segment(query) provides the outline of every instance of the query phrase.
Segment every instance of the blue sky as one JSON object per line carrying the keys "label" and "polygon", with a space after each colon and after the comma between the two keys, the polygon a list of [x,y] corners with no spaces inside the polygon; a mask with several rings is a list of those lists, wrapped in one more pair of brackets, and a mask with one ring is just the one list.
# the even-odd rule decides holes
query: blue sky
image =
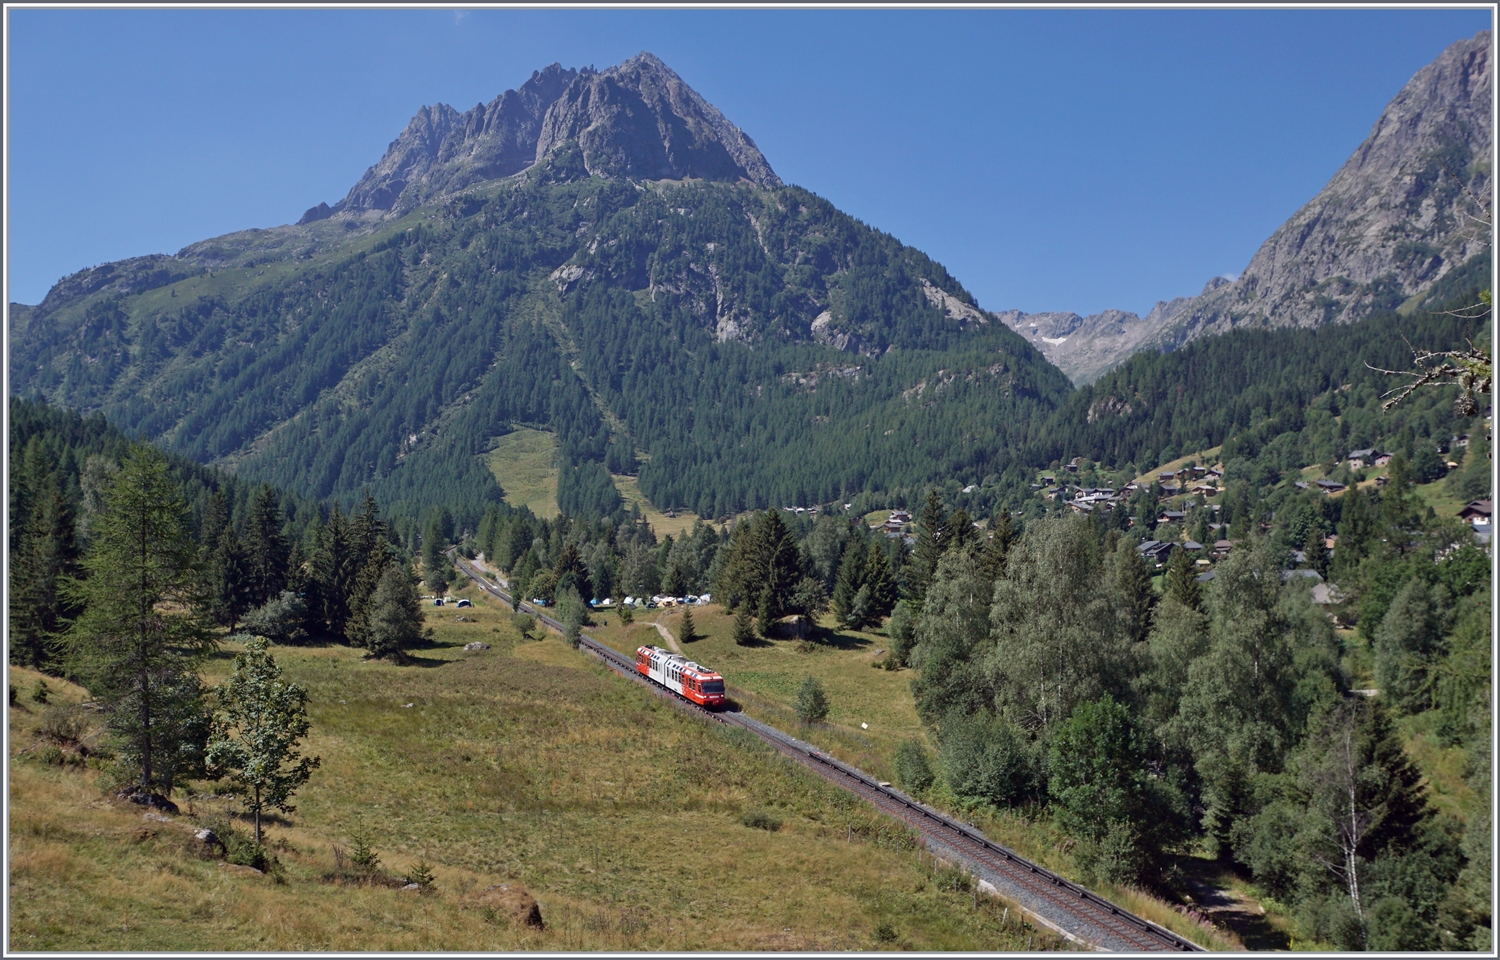
{"label": "blue sky", "polygon": [[1329,180],[1407,79],[1450,44],[1491,26],[1489,10],[661,10],[18,10],[10,7],[8,30],[8,189],[7,300],[35,304],[61,276],[106,261],[161,251],[234,230],[294,222],[308,206],[340,199],[422,105],[441,101],[463,110],[518,85],[547,63],[604,68],[645,49],[655,53],[755,140],[779,175],[942,261],[987,309],[1147,311],[1156,300],[1194,293],[1213,275],[1238,273],[1269,234]]}

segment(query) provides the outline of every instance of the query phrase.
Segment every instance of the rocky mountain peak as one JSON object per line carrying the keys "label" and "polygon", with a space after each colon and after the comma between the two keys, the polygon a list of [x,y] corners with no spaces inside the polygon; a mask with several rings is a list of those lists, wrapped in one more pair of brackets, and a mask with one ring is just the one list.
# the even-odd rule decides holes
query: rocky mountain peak
{"label": "rocky mountain peak", "polygon": [[1264,242],[1238,279],[1208,289],[1144,345],[1170,348],[1201,335],[1226,331],[1236,326],[1315,326],[1330,322],[1349,323],[1400,304],[1488,249],[1490,229],[1477,219],[1484,213],[1473,197],[1487,197],[1491,190],[1490,152],[1492,148],[1491,33],[1485,31],[1449,46],[1436,60],[1419,70],[1383,110],[1368,136],[1323,189]]}
{"label": "rocky mountain peak", "polygon": [[635,179],[747,180],[765,187],[781,183],[752,141],[654,55],[644,52],[604,71],[563,68],[558,62],[536,72],[520,87],[462,113],[445,104],[422,106],[382,157],[336,206],[321,204],[307,211],[300,224],[344,213],[401,215],[439,196],[479,183],[511,176],[574,145],[581,151],[585,175]]}

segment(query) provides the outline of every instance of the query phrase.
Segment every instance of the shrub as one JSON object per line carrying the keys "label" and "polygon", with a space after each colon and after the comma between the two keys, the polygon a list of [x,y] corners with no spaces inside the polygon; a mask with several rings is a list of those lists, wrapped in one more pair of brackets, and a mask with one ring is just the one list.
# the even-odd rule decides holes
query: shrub
{"label": "shrub", "polygon": [[50,691],[45,681],[39,679],[36,684],[31,695],[31,699],[38,704],[48,704],[50,697]]}
{"label": "shrub", "polygon": [[627,626],[631,625],[634,620],[634,614],[631,606],[622,604],[619,610],[619,616],[621,623]]}
{"label": "shrub", "polygon": [[883,922],[876,927],[874,933],[875,938],[878,942],[885,943],[889,943],[897,940],[897,935],[893,926],[887,922]]}
{"label": "shrub", "polygon": [[518,612],[511,617],[511,623],[523,639],[530,639],[531,632],[535,629],[536,621],[532,615],[524,613]]}
{"label": "shrub", "polygon": [[77,744],[82,738],[87,728],[87,719],[82,709],[76,705],[65,703],[51,705],[44,713],[41,721],[40,732],[42,737],[57,744]]}
{"label": "shrub", "polygon": [[433,888],[435,878],[430,865],[423,855],[419,860],[410,867],[403,878],[407,884],[416,884],[425,889]]}
{"label": "shrub", "polygon": [[349,857],[352,864],[356,869],[368,873],[372,873],[380,867],[380,859],[373,849],[369,845],[367,836],[362,832],[357,832],[351,836]]}
{"label": "shrub", "polygon": [[769,812],[763,811],[753,811],[745,813],[739,821],[746,827],[774,832],[780,829],[783,821]]}
{"label": "shrub", "polygon": [[284,590],[276,597],[269,599],[266,603],[245,615],[242,621],[244,633],[261,636],[277,644],[296,644],[307,636],[303,625],[308,615],[307,603],[293,591]]}
{"label": "shrub", "polygon": [[895,770],[898,782],[906,789],[916,791],[924,790],[933,784],[935,776],[927,757],[926,752],[916,740],[908,739],[899,744],[894,757]]}
{"label": "shrub", "polygon": [[816,677],[808,676],[799,688],[796,696],[795,709],[799,720],[804,724],[816,723],[826,719],[829,711],[829,703],[824,687]]}

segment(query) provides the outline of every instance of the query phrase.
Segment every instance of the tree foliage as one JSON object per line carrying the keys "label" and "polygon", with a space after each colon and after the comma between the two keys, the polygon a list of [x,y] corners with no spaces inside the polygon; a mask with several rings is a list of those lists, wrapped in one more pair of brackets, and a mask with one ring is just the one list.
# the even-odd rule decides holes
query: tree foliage
{"label": "tree foliage", "polygon": [[298,685],[285,680],[269,649],[268,639],[253,636],[245,641],[244,650],[235,657],[229,676],[215,692],[218,710],[207,748],[207,762],[210,772],[227,777],[248,791],[247,806],[254,817],[256,845],[262,842],[261,812],[271,808],[293,813],[290,797],[321,763],[320,758],[301,755],[299,745],[311,726],[306,711],[307,693]]}

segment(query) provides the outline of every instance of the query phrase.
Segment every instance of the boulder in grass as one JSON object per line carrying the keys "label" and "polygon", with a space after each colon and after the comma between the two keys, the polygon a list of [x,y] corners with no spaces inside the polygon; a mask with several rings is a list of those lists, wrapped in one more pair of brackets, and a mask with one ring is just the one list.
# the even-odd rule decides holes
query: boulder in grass
{"label": "boulder in grass", "polygon": [[491,649],[490,645],[486,643],[475,641],[477,642],[466,643],[463,649],[466,651],[481,651]]}
{"label": "boulder in grass", "polygon": [[133,803],[168,813],[176,814],[180,811],[177,805],[165,797],[155,793],[148,794],[139,792],[133,787],[121,792],[122,797]]}
{"label": "boulder in grass", "polygon": [[467,898],[465,905],[469,907],[492,909],[516,923],[539,930],[545,928],[539,905],[532,895],[518,882],[509,882],[491,886],[482,891]]}

